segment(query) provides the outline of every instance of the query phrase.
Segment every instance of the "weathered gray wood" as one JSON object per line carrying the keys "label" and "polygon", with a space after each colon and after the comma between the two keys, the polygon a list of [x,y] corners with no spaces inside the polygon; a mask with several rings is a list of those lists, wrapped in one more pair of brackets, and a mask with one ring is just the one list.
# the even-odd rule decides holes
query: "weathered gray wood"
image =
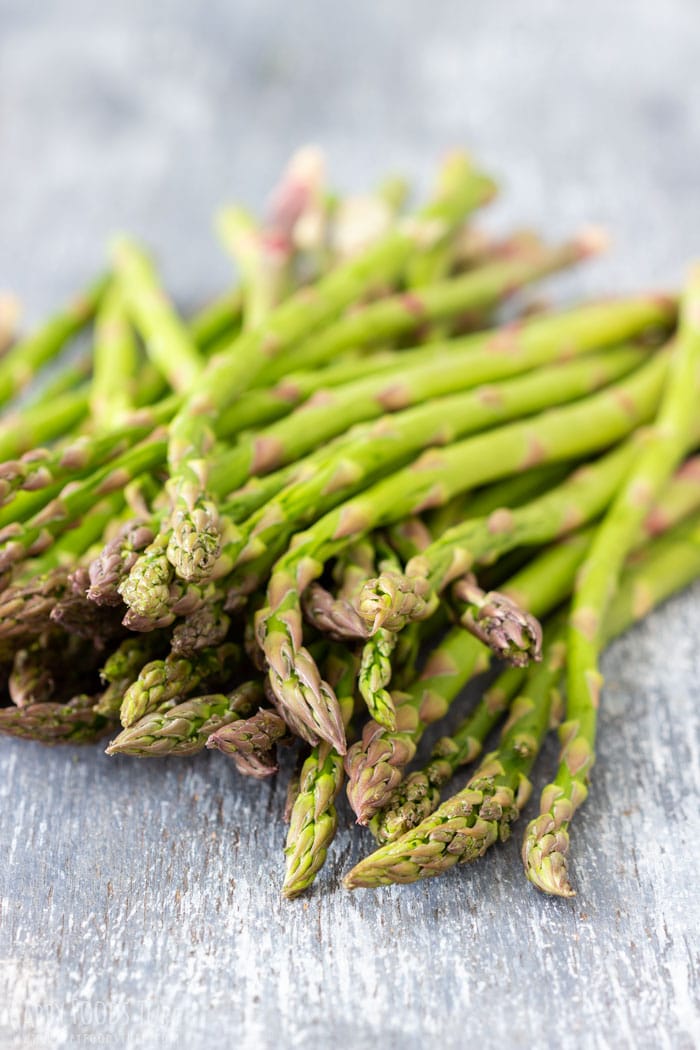
{"label": "weathered gray wood", "polygon": [[[410,1046],[689,1049],[698,1044],[698,957],[700,590],[697,586],[617,644],[609,654],[600,748],[592,796],[577,820],[573,840],[578,897],[574,902],[546,901],[524,882],[518,863],[519,836],[474,867],[419,886],[350,895],[338,888],[339,877],[371,844],[346,821],[318,887],[308,900],[285,905],[279,900],[284,785],[246,783],[216,753],[188,761],[107,760],[98,749],[48,751],[21,743],[0,743],[0,1046],[46,1049],[62,1046],[237,1048]],[[476,5],[455,2],[325,5],[264,0],[156,5],[127,0],[96,6],[86,0],[4,0],[0,44],[0,285],[16,286],[36,318],[99,266],[105,235],[121,225],[140,233],[157,249],[171,288],[182,297],[208,294],[227,278],[209,231],[209,213],[229,195],[256,203],[291,147],[312,137],[326,144],[343,187],[368,185],[387,168],[404,168],[426,185],[435,155],[455,141],[466,142],[504,175],[509,195],[495,215],[560,231],[590,216],[612,226],[617,252],[577,281],[577,288],[635,287],[679,278],[686,260],[700,251],[700,99],[696,85],[700,24],[695,0],[575,5],[528,0]],[[556,760],[553,742],[538,777],[541,784]]]}

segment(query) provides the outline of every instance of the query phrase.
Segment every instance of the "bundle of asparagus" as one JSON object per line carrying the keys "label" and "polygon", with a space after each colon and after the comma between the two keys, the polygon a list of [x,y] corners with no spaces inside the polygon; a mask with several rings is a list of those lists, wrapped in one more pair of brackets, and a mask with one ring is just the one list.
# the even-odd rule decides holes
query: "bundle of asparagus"
{"label": "bundle of asparagus", "polygon": [[[587,794],[594,754],[603,644],[700,574],[700,424],[700,269],[694,269],[681,296],[641,295],[584,303],[556,313],[528,298],[529,285],[598,253],[605,239],[591,228],[554,247],[529,231],[493,238],[473,224],[473,214],[494,196],[495,184],[460,152],[446,157],[427,205],[406,214],[407,187],[394,178],[365,196],[339,198],[327,190],[323,156],[308,148],[291,158],[261,222],[237,206],[221,211],[216,226],[236,265],[240,283],[185,321],[164,292],[149,255],[126,236],[113,242],[109,272],[31,336],[16,338],[16,299],[0,296],[0,575],[0,666],[6,686],[0,732],[44,743],[87,743],[109,734],[108,755],[187,755],[210,748],[230,757],[239,773],[262,779],[278,772],[277,746],[296,741],[301,765],[288,790],[285,896],[294,897],[312,884],[338,826],[335,804],[345,780],[351,808],[380,844],[344,880],[349,888],[413,881],[478,857],[509,832],[531,793],[530,773],[549,728],[559,727],[562,761],[524,835],[523,858],[528,879],[547,894],[572,895],[567,866],[570,821]],[[490,670],[479,700],[411,771],[424,730],[458,704],[466,682]],[[478,757],[499,726],[500,736],[457,793],[440,801],[450,780]],[[73,338],[91,325],[93,353],[76,358]]]}

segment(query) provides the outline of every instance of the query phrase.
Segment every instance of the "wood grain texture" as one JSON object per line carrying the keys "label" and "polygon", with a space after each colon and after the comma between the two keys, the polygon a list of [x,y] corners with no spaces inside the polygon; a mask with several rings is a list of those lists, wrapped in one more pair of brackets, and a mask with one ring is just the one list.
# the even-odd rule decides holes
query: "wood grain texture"
{"label": "wood grain texture", "polygon": [[[573,832],[575,901],[545,900],[524,881],[518,861],[519,835],[476,865],[417,886],[349,894],[339,888],[339,876],[372,847],[368,834],[351,827],[347,813],[327,867],[307,900],[281,902],[283,783],[254,784],[239,778],[220,754],[158,762],[104,757],[98,748],[51,750],[0,740],[0,1047],[46,1050],[62,1047],[208,1048],[383,1047],[586,1050],[689,1050],[699,1044],[699,825],[700,586],[615,644],[606,659],[607,683],[593,790]],[[700,126],[697,61],[700,33],[696,0],[561,5],[549,0],[504,0],[477,8],[462,1],[329,5],[323,18],[317,3],[255,0],[142,4],[139,0],[105,0],[98,19],[89,0],[3,0],[0,42],[0,284],[21,292],[30,318],[40,317],[102,264],[104,238],[121,225],[155,247],[171,290],[185,302],[222,288],[229,272],[208,231],[212,209],[234,195],[256,206],[292,147],[311,138],[326,144],[341,188],[371,186],[386,169],[403,169],[425,188],[441,150],[463,141],[502,174],[508,191],[494,222],[533,223],[555,234],[592,218],[610,226],[618,246],[607,260],[557,288],[594,291],[675,282],[698,247]],[[538,769],[538,786],[556,767],[553,741]]]}

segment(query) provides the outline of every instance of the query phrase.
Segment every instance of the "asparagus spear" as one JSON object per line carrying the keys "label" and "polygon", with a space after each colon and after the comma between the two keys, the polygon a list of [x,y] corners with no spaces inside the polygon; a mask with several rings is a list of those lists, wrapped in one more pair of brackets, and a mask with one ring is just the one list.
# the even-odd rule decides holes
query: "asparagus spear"
{"label": "asparagus spear", "polygon": [[[523,671],[510,667],[502,674],[450,737],[444,737],[437,741],[427,766],[410,774],[394,791],[382,810],[371,819],[370,828],[380,843],[395,840],[435,810],[440,800],[440,790],[459,766],[473,761],[480,753],[485,738],[496,725],[505,707],[523,679]],[[676,527],[690,516],[694,517],[700,509],[700,457],[693,457],[679,469],[644,522],[640,541],[645,552],[649,541],[671,529],[677,529],[673,536],[681,536]],[[553,597],[541,596],[550,607],[556,603],[557,596],[573,586],[575,576],[590,547],[594,531],[590,527],[578,532],[546,551],[519,575],[527,582],[521,592],[517,581],[508,589],[517,601],[526,601],[534,586],[526,581],[534,570],[543,581],[555,581],[556,592]],[[637,554],[630,563],[636,570],[633,607],[639,617],[648,607],[640,566],[646,557],[643,552],[641,562]],[[626,620],[618,624],[617,613],[611,610],[609,621],[612,638],[625,629]],[[675,578],[672,568],[667,577],[672,582]]]}
{"label": "asparagus spear", "polygon": [[[43,402],[25,407],[21,411],[11,412],[0,421],[0,462],[25,454],[73,429],[87,414],[89,399],[88,386],[79,386],[76,390],[58,395],[48,403]],[[4,481],[0,481],[0,496],[4,502],[11,490],[7,490]]]}
{"label": "asparagus spear", "polygon": [[230,756],[241,774],[263,780],[279,771],[276,760],[276,745],[288,735],[288,728],[285,722],[275,711],[261,708],[251,716],[220,728],[209,736],[205,747],[217,749]]}
{"label": "asparagus spear", "polygon": [[114,240],[112,248],[112,257],[118,282],[127,310],[142,336],[150,358],[176,391],[187,392],[202,370],[203,360],[186,325],[178,316],[157,278],[153,265],[137,245],[122,236]]}
{"label": "asparagus spear", "polygon": [[[345,763],[348,776],[348,798],[360,824],[367,824],[378,811],[386,806],[403,778],[404,769],[413,758],[426,726],[444,716],[469,679],[489,668],[492,653],[485,645],[459,627],[454,627],[430,654],[420,675],[403,693],[394,694],[397,713],[397,731],[392,733],[371,722],[365,726],[361,738],[349,749]],[[568,543],[555,557],[549,550],[539,555],[505,585],[504,590],[537,616],[545,615],[569,595],[576,569],[586,551],[584,546]]]}
{"label": "asparagus spear", "polygon": [[218,534],[216,510],[206,493],[206,457],[212,444],[212,431],[207,419],[230,405],[249,385],[268,359],[282,356],[285,350],[334,317],[356,300],[379,279],[397,275],[418,243],[441,240],[454,223],[493,194],[491,181],[473,171],[464,159],[456,158],[452,177],[442,197],[415,219],[413,225],[395,231],[361,255],[336,269],[316,284],[311,297],[305,288],[289,298],[274,311],[264,324],[242,335],[228,352],[214,356],[171,426],[168,458],[170,469],[174,527],[193,518],[204,548],[216,545]]}
{"label": "asparagus spear", "polygon": [[191,338],[200,350],[206,353],[223,338],[231,338],[240,324],[242,312],[242,292],[239,286],[224,293],[202,307],[189,319],[188,326]]}
{"label": "asparagus spear", "polygon": [[[396,730],[396,708],[391,694],[388,690],[392,675],[392,664],[391,660],[396,644],[397,637],[394,632],[380,628],[365,642],[361,655],[358,679],[358,689],[367,706],[371,719],[390,731]],[[378,565],[380,571],[386,572],[399,567],[398,559],[391,549],[382,543],[380,549],[381,556]]]}
{"label": "asparagus spear", "polygon": [[160,708],[147,714],[129,727],[122,730],[106,749],[107,754],[128,754],[140,757],[159,757],[167,755],[190,755],[204,748],[209,737],[220,728],[242,718],[247,718],[262,700],[262,691],[258,682],[247,681],[228,694],[211,694],[193,698],[178,704],[165,704]]}
{"label": "asparagus spear", "polygon": [[209,647],[218,646],[224,641],[230,628],[231,620],[219,602],[211,601],[188,615],[172,631],[172,651],[179,656],[189,657]]}
{"label": "asparagus spear", "polygon": [[556,249],[539,244],[511,258],[490,262],[459,277],[434,282],[423,287],[384,298],[354,310],[286,354],[284,360],[270,362],[261,373],[260,379],[270,382],[283,377],[284,369],[308,369],[330,361],[347,350],[378,343],[415,330],[417,326],[492,306],[524,286],[597,253],[600,247],[600,240],[586,232]]}
{"label": "asparagus spear", "polygon": [[126,638],[120,644],[107,658],[101,670],[102,679],[108,684],[95,705],[95,711],[113,719],[118,717],[124,696],[129,687],[135,682],[143,668],[163,648],[164,642],[161,636],[155,633]]}
{"label": "asparagus spear", "polygon": [[0,594],[0,639],[24,639],[36,637],[51,626],[50,614],[57,603],[64,595],[69,585],[70,571],[68,567],[59,566],[42,576],[35,577],[25,584],[8,587]]}
{"label": "asparagus spear", "polygon": [[163,660],[155,660],[143,666],[137,678],[124,694],[120,712],[121,723],[126,728],[130,727],[145,715],[167,702],[179,698],[183,699],[205,681],[211,684],[226,679],[240,662],[240,649],[231,643],[214,649],[204,650],[191,659],[177,658],[172,653]]}
{"label": "asparagus spear", "polygon": [[93,377],[90,404],[93,419],[101,431],[111,429],[133,406],[132,394],[138,365],[138,357],[135,339],[127,317],[121,292],[115,285],[108,289],[98,309],[95,324],[95,346],[93,358]]}
{"label": "asparagus spear", "polygon": [[605,616],[625,560],[639,528],[657,495],[690,444],[700,390],[700,264],[692,268],[681,305],[679,333],[656,422],[647,444],[602,523],[580,573],[572,604],[569,644],[566,719],[560,730],[562,749],[560,764],[555,780],[543,790],[539,815],[528,825],[523,852],[527,876],[536,887],[546,893],[569,897],[575,895],[568,878],[569,824],[577,808],[586,800],[591,769],[595,760],[595,742],[598,705],[603,682],[599,667]]}
{"label": "asparagus spear", "polygon": [[94,710],[94,696],[80,695],[65,703],[47,702],[34,704],[21,708],[12,707],[0,708],[0,734],[14,736],[49,744],[82,744],[92,742],[109,730],[111,722],[104,716]]}
{"label": "asparagus spear", "polygon": [[440,802],[440,790],[452,777],[459,766],[472,762],[480,754],[484,739],[495,726],[523,684],[526,674],[523,668],[508,667],[483,694],[475,709],[450,736],[441,737],[433,747],[430,760],[426,766],[409,774],[395,789],[385,806],[372,817],[369,826],[374,836],[380,844],[394,841],[419,824],[437,809]]}
{"label": "asparagus spear", "polygon": [[238,206],[228,206],[217,215],[217,229],[220,239],[236,264],[242,280],[244,300],[243,311],[243,330],[249,330],[258,326],[276,305],[285,297],[289,279],[290,244],[281,239],[277,240],[267,236],[250,213]]}
{"label": "asparagus spear", "polygon": [[132,519],[124,524],[112,539],[108,541],[98,556],[90,562],[88,598],[98,605],[121,605],[121,597],[117,589],[135,563],[139,554],[154,540],[154,533],[149,523],[138,519]]}
{"label": "asparagus spear", "polygon": [[373,529],[449,499],[454,494],[539,463],[566,460],[604,447],[618,440],[654,412],[667,365],[666,357],[659,356],[625,381],[568,407],[552,409],[527,422],[510,424],[439,450],[431,450],[411,465],[326,514],[304,533],[297,535],[291,548],[276,564],[267,587],[267,607],[256,614],[258,638],[269,665],[271,683],[280,701],[295,711],[299,719],[342,751],[345,745],[336,702],[303,647],[299,594],[322,572],[325,561]]}
{"label": "asparagus spear", "polygon": [[[643,360],[638,349],[622,348],[593,358],[541,370],[492,386],[482,386],[465,393],[437,397],[417,406],[357,427],[328,448],[324,456],[315,456],[315,469],[284,488],[240,527],[240,538],[224,550],[221,564],[226,565],[238,546],[244,548],[239,556],[243,562],[267,549],[273,556],[282,552],[287,535],[352,494],[366,488],[371,481],[405,463],[424,448],[450,443],[492,426],[578,398],[618,379]],[[251,470],[266,469],[265,450],[268,438],[273,448],[266,461],[277,466],[283,457],[302,455],[313,436],[330,437],[329,425],[336,432],[344,424],[339,402],[326,407],[302,409],[251,440],[261,451]],[[448,364],[426,382],[424,376],[415,386],[415,397],[421,400],[450,388],[452,380]],[[369,414],[373,401],[365,402],[356,383],[339,390],[355,418]],[[470,388],[474,377],[467,369],[462,381]],[[242,471],[230,479],[237,482],[244,475]]]}
{"label": "asparagus spear", "polygon": [[[365,622],[373,628],[387,624],[399,630],[412,614],[412,600],[417,604],[416,617],[420,616],[424,603],[434,601],[434,594],[477,565],[493,562],[516,547],[545,543],[598,516],[609,504],[623,482],[627,472],[643,450],[646,439],[645,435],[635,433],[628,441],[595,461],[577,469],[560,484],[529,502],[512,509],[507,504],[494,509],[479,507],[477,499],[471,503],[470,510],[487,510],[485,517],[471,517],[447,530],[441,537],[409,561],[404,576],[382,576],[369,580],[358,594],[356,605]],[[691,441],[700,440],[700,422],[694,422]]]}
{"label": "asparagus spear", "polygon": [[465,788],[440,806],[414,829],[395,841],[382,847],[355,867],[344,879],[345,887],[377,886],[395,882],[412,882],[422,878],[440,874],[455,864],[477,860],[495,841],[507,839],[512,824],[532,792],[527,775],[537,754],[549,723],[552,695],[562,675],[566,648],[560,631],[550,639],[543,663],[528,673],[524,689],[513,702],[497,749],[485,757]]}
{"label": "asparagus spear", "polygon": [[93,316],[108,283],[107,278],[100,278],[81,295],[28,337],[17,342],[0,360],[0,405],[4,405],[30,384],[41,368],[58,354],[72,336],[76,334]]}
{"label": "asparagus spear", "polygon": [[[267,433],[251,435],[247,442],[238,447],[238,474],[233,467],[230,482],[232,488],[242,483],[249,474],[270,470],[297,457],[328,437],[339,433],[353,423],[381,412],[385,397],[390,401],[397,395],[394,378],[388,387],[380,381],[363,380],[353,388],[340,391],[333,397],[326,396],[322,404],[311,406],[302,414],[294,414],[287,420],[272,426]],[[422,400],[431,394],[457,389],[462,385],[474,386],[474,378],[459,368],[459,359],[453,354],[452,366],[456,371],[445,374],[431,366],[426,377],[426,366],[421,368],[412,383],[410,374],[403,373],[401,404],[409,404],[413,400]],[[190,534],[198,530],[201,515],[188,514],[183,510],[174,522],[174,533],[168,554],[179,575],[186,579],[195,578],[186,553],[191,543]],[[487,286],[495,291],[511,287],[516,275],[505,266],[500,285],[492,279]],[[577,241],[574,247],[568,246],[551,253],[551,259],[569,258],[569,253],[580,251]],[[473,275],[475,294],[483,294],[477,273]],[[530,272],[536,275],[542,268],[542,263],[530,267]]]}
{"label": "asparagus spear", "polygon": [[[336,832],[337,820],[335,801],[341,789],[344,777],[343,760],[339,753],[324,741],[314,747],[302,766],[298,791],[291,809],[289,826],[285,848],[286,870],[282,892],[286,898],[294,898],[310,886],[326,859],[328,847]],[[357,671],[357,661],[348,650],[333,649],[328,658],[326,673],[337,693],[344,723],[347,728],[353,711],[355,678]]]}
{"label": "asparagus spear", "polygon": [[[529,784],[523,780],[538,751],[547,723],[544,712],[550,698],[543,695],[541,704],[517,706],[504,731],[499,748],[486,758],[465,789],[446,801],[429,817],[358,864],[344,881],[347,887],[376,886],[394,882],[409,882],[439,873],[452,865],[478,859],[495,840],[508,836],[511,821],[517,818],[529,793]],[[623,575],[618,590],[608,611],[604,636],[608,642],[676,591],[686,586],[700,575],[700,518],[696,515],[643,550]],[[534,676],[545,674],[547,669],[541,666],[529,673]],[[527,837],[523,855],[527,864]],[[534,734],[532,718],[537,720]]]}
{"label": "asparagus spear", "polygon": [[[363,775],[369,782],[379,783],[382,773],[395,785],[382,804],[383,810],[373,817],[370,826],[380,840],[397,837],[428,815],[439,802],[439,788],[459,764],[477,757],[484,739],[497,722],[504,698],[521,676],[510,668],[492,692],[488,692],[459,728],[454,741],[438,742],[433,762],[424,770],[411,775],[401,784],[402,757],[384,759],[393,747],[392,738],[376,735],[373,741],[377,759],[370,761],[367,752],[357,745],[348,754],[347,762],[356,764],[358,781]],[[505,585],[508,594],[521,605],[533,608],[540,615],[555,607],[570,594],[577,572],[590,546],[593,530],[589,528],[575,534],[539,555]],[[640,542],[644,543],[665,529],[674,528],[689,515],[696,515],[700,504],[699,473],[695,458],[682,467],[664,491],[662,499],[652,510],[643,526]],[[437,675],[430,684],[448,701],[456,696],[471,673],[475,656],[474,639],[453,631],[443,642],[444,656],[436,649],[432,659],[450,666],[447,657],[451,656],[453,667],[462,667],[456,680]],[[641,584],[635,583],[635,606],[640,616],[648,609]],[[668,574],[669,586],[680,587],[678,573],[672,559]],[[420,740],[424,726],[420,720],[416,724],[415,745]],[[689,543],[688,564],[691,571],[695,561]],[[412,686],[410,704],[415,705],[418,695]],[[615,627],[615,633],[622,633],[624,626]],[[674,535],[686,536],[686,531],[676,531]]]}
{"label": "asparagus spear", "polygon": [[71,523],[90,510],[97,499],[123,487],[136,477],[157,467],[161,462],[165,444],[163,436],[157,429],[152,435],[75,485],[64,488],[61,494],[26,522],[16,522],[0,530],[0,571],[4,571],[26,557],[41,553],[49,547],[56,536],[69,527]]}

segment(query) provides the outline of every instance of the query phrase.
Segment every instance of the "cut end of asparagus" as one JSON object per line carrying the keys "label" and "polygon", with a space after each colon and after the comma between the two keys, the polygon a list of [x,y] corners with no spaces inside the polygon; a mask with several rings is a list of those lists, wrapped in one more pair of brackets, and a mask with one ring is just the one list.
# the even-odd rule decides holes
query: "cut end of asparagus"
{"label": "cut end of asparagus", "polygon": [[606,252],[610,248],[611,238],[608,230],[601,226],[595,225],[587,225],[580,230],[575,239],[580,251],[582,257],[592,257]]}

